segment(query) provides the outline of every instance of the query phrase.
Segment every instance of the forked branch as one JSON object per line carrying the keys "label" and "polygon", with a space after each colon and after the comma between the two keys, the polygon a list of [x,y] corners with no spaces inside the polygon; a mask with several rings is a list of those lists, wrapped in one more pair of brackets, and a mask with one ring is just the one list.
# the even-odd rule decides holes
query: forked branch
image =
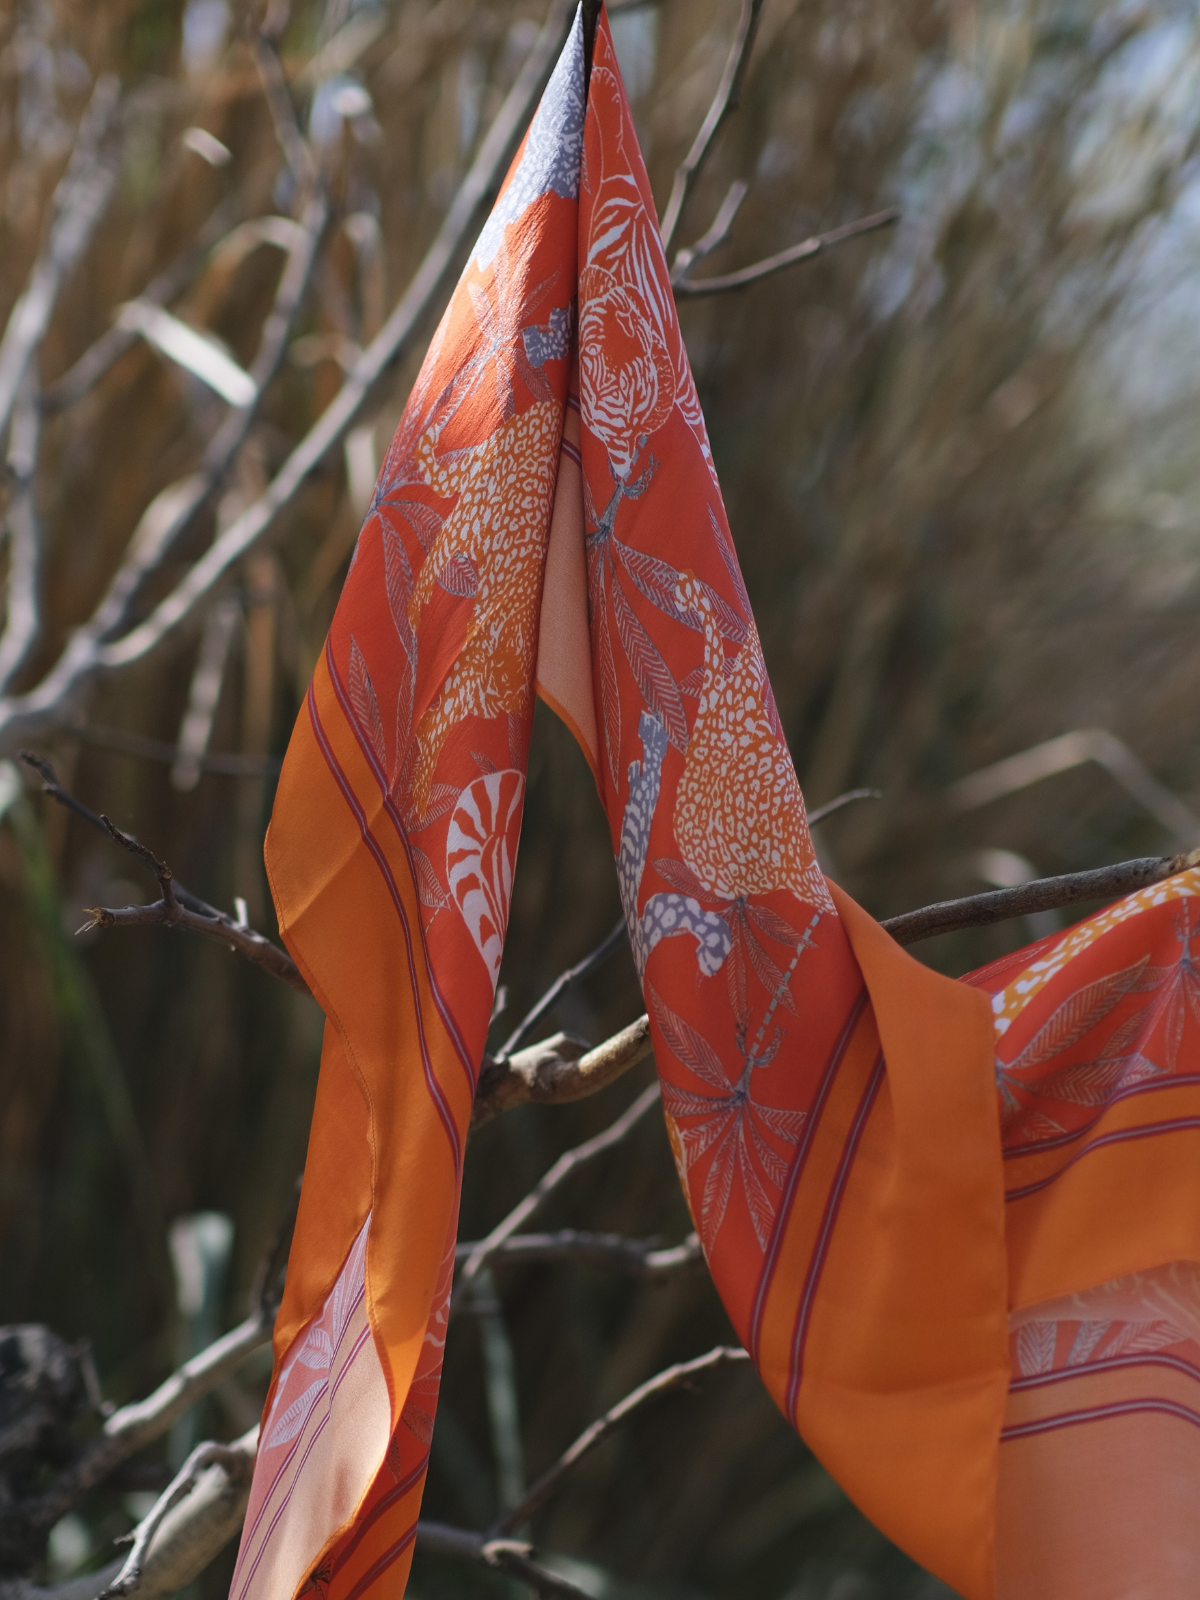
{"label": "forked branch", "polygon": [[661,234],[664,251],[668,251],[688,199],[700,174],[717,133],[726,118],[739,104],[740,92],[764,0],[743,0],[737,28],[717,90],[691,147],[676,172],[661,227]]}
{"label": "forked branch", "polygon": [[422,1553],[459,1559],[488,1566],[520,1579],[534,1589],[539,1596],[562,1597],[566,1600],[586,1600],[584,1591],[537,1563],[532,1557],[532,1547],[525,1542],[502,1538],[495,1538],[435,1522],[422,1520],[417,1527],[415,1548]]}
{"label": "forked branch", "polygon": [[89,907],[85,929],[157,925],[182,928],[216,939],[301,993],[310,994],[307,984],[287,952],[243,922],[238,921],[182,888],[175,880],[169,866],[133,836],[116,827],[105,815],[93,812],[61,785],[50,762],[31,751],[22,751],[19,759],[42,777],[43,792],[120,845],[150,869],[160,885],[160,899],[149,904],[119,908]]}
{"label": "forked branch", "polygon": [[672,284],[676,298],[693,298],[741,289],[788,267],[813,258],[836,245],[891,225],[899,220],[900,212],[897,207],[890,207],[810,238],[760,261],[724,275],[695,279],[689,276],[691,267],[699,256],[689,257],[672,272]]}

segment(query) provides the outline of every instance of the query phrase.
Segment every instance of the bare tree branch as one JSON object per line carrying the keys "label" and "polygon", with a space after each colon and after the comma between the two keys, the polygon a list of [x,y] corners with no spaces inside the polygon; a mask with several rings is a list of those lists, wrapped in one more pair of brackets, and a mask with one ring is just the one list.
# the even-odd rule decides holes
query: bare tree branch
{"label": "bare tree branch", "polygon": [[560,1104],[586,1097],[608,1086],[651,1053],[648,1018],[644,1015],[590,1051],[561,1033],[523,1050],[503,1062],[485,1061],[479,1080],[471,1126],[475,1128],[497,1114],[525,1101]]}
{"label": "bare tree branch", "polygon": [[695,280],[686,275],[690,260],[678,278],[672,273],[672,283],[676,298],[696,297],[740,289],[797,263],[811,259],[837,244],[894,224],[900,217],[899,208],[891,207],[818,235],[751,265],[728,274]]}
{"label": "bare tree branch", "polygon": [[258,1431],[257,1426],[229,1445],[207,1443],[199,1446],[135,1532],[133,1550],[128,1558],[114,1560],[98,1572],[46,1589],[22,1579],[0,1581],[0,1600],[94,1600],[137,1593],[141,1600],[169,1600],[199,1576],[224,1546],[240,1532],[249,1496]]}
{"label": "bare tree branch", "polygon": [[53,217],[45,243],[34,264],[27,286],[12,310],[0,347],[0,433],[4,431],[26,374],[44,336],[64,280],[81,257],[112,195],[118,166],[108,136],[113,125],[120,97],[120,82],[110,74],[98,78],[82,119],[69,163],[55,191],[52,203]]}
{"label": "bare tree branch", "polygon": [[643,1383],[591,1424],[534,1484],[520,1503],[504,1512],[489,1531],[490,1537],[501,1537],[526,1523],[540,1509],[571,1470],[587,1455],[637,1412],[677,1388],[690,1386],[692,1380],[723,1365],[750,1361],[749,1353],[740,1347],[717,1346],[705,1354],[690,1361],[675,1364]]}
{"label": "bare tree branch", "polygon": [[702,169],[716,135],[728,114],[738,107],[741,88],[764,0],[743,0],[738,25],[717,90],[691,148],[676,172],[661,227],[661,234],[664,251],[668,251],[688,199]]}
{"label": "bare tree branch", "polygon": [[153,872],[162,890],[160,899],[152,903],[121,908],[88,908],[88,929],[155,925],[184,928],[218,940],[300,993],[310,994],[307,984],[287,952],[249,926],[235,920],[177,884],[168,866],[143,844],[111,823],[106,816],[93,812],[60,784],[50,762],[32,752],[22,751],[19,758],[40,775],[44,792],[134,855]]}
{"label": "bare tree branch", "polygon": [[455,1299],[465,1295],[493,1252],[536,1214],[545,1202],[573,1173],[596,1157],[620,1143],[659,1099],[660,1090],[657,1081],[640,1094],[609,1128],[559,1157],[534,1187],[492,1231],[485,1239],[475,1244],[465,1261],[454,1291]]}
{"label": "bare tree branch", "polygon": [[946,798],[954,812],[963,813],[985,806],[1000,798],[1087,763],[1096,763],[1188,850],[1200,839],[1200,819],[1187,805],[1161,783],[1127,744],[1105,728],[1077,729],[1034,746],[960,779],[947,790]]}
{"label": "bare tree branch", "polygon": [[329,215],[328,202],[322,193],[314,193],[304,206],[297,230],[288,235],[291,243],[272,307],[262,327],[258,349],[248,374],[256,396],[248,405],[233,407],[205,450],[204,461],[171,506],[170,514],[146,541],[133,541],[90,623],[74,636],[65,654],[43,689],[77,658],[79,662],[101,650],[102,640],[125,623],[130,605],[144,577],[170,555],[199,512],[217,492],[252,427],[264,393],[284,362],[289,336],[305,296]]}
{"label": "bare tree branch", "polygon": [[10,552],[7,586],[7,611],[0,641],[0,692],[9,687],[27,659],[41,632],[40,586],[42,538],[36,503],[36,473],[41,421],[38,408],[34,369],[28,366],[12,409],[7,462],[13,490],[7,513]]}
{"label": "bare tree branch", "polygon": [[[128,1556],[118,1576],[102,1590],[97,1600],[115,1600],[133,1593],[172,1592],[199,1572],[240,1525],[248,1498],[259,1429],[257,1425],[231,1446],[207,1441],[197,1446],[136,1530]],[[222,1468],[228,1487],[235,1492],[220,1497],[231,1502],[216,1518],[198,1517],[198,1502],[194,1502],[184,1520],[177,1518],[173,1536],[165,1531],[169,1517],[182,1500],[191,1500],[212,1467]],[[199,1546],[204,1562],[191,1570]],[[169,1572],[169,1589],[163,1584]]]}
{"label": "bare tree branch", "polygon": [[[147,905],[132,905],[120,908],[94,907],[86,908],[90,919],[84,929],[144,926],[161,926],[182,928],[219,941],[300,993],[311,994],[305,980],[287,952],[250,927],[238,923],[224,913],[211,907],[202,913],[179,903],[177,898],[168,899],[164,897]],[[122,842],[129,837],[114,829],[114,837]],[[171,873],[166,868],[168,884]]]}
{"label": "bare tree branch", "polygon": [[[173,590],[130,633],[106,643],[103,636],[116,625],[148,564],[138,562],[135,574],[121,568],[97,614],[69,643],[60,661],[42,683],[25,695],[0,699],[0,739],[9,749],[18,737],[58,725],[69,715],[85,683],[98,671],[119,669],[144,658],[207,601],[230,567],[253,549],[316,468],[351,427],[382,376],[405,355],[456,264],[481,206],[494,192],[556,58],[573,10],[569,0],[551,0],[547,19],[451,205],[437,235],[404,295],[374,340],[363,353],[336,397],[293,451],[264,494],[228,526]],[[173,524],[165,542],[169,544],[181,524]],[[156,562],[166,551],[162,542],[153,553]],[[210,448],[210,458],[222,437],[219,433]],[[230,419],[230,427],[241,420],[240,412]]]}
{"label": "bare tree branch", "polygon": [[[501,1262],[524,1264],[564,1261],[582,1261],[611,1266],[637,1277],[652,1279],[666,1277],[702,1264],[704,1259],[697,1235],[693,1233],[677,1246],[662,1247],[652,1240],[637,1240],[618,1235],[566,1229],[544,1234],[519,1234],[503,1241],[488,1252],[489,1265]],[[478,1247],[478,1242],[467,1242],[456,1245],[456,1258],[465,1262]]]}
{"label": "bare tree branch", "polygon": [[[1032,882],[940,903],[882,921],[881,926],[905,947],[937,934],[1014,919],[1034,912],[1120,897],[1200,864],[1200,850],[1184,856],[1140,858],[1111,866]],[[477,1126],[497,1114],[523,1102],[564,1103],[583,1098],[612,1083],[651,1053],[648,1017],[644,1016],[590,1051],[580,1053],[578,1043],[561,1034],[513,1055],[505,1062],[487,1061],[481,1074],[472,1126]],[[818,821],[830,808],[820,808],[812,818]],[[830,806],[844,804],[850,797],[841,797]]]}
{"label": "bare tree branch", "polygon": [[734,220],[750,186],[741,178],[732,183],[709,229],[690,246],[680,249],[670,270],[670,278],[673,288],[685,280],[694,266],[717,248],[728,238]]}
{"label": "bare tree branch", "polygon": [[968,927],[984,926],[1041,911],[1059,909],[1080,903],[1117,898],[1173,876],[1200,864],[1200,849],[1183,856],[1140,858],[1103,868],[1038,880],[1013,887],[939,903],[883,921],[882,926],[903,946],[934,936]]}
{"label": "bare tree branch", "polygon": [[502,1538],[494,1538],[423,1519],[417,1526],[416,1547],[421,1553],[456,1558],[486,1565],[514,1576],[526,1583],[540,1596],[562,1597],[566,1600],[586,1600],[585,1592],[532,1560],[532,1547],[524,1542]]}
{"label": "bare tree branch", "polygon": [[20,1513],[26,1527],[48,1529],[90,1490],[106,1480],[120,1464],[168,1431],[176,1420],[229,1377],[246,1358],[271,1340],[271,1324],[257,1310],[247,1319],[179,1368],[145,1399],[119,1408],[106,1420],[102,1431],[40,1496],[21,1502]]}

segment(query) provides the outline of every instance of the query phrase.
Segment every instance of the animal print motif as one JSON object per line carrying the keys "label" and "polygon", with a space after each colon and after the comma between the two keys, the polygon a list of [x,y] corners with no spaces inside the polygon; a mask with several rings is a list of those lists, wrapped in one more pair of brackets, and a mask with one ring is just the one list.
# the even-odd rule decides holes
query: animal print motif
{"label": "animal print motif", "polygon": [[706,977],[718,972],[731,948],[730,930],[724,919],[716,912],[703,910],[695,899],[671,891],[652,894],[640,916],[636,906],[648,847],[650,828],[660,789],[661,770],[668,743],[663,723],[649,712],[642,712],[638,728],[644,751],[643,761],[629,764],[629,798],[624,812],[617,864],[619,885],[636,968],[640,978],[650,954],[662,938],[689,932],[697,941],[697,964]]}
{"label": "animal print motif", "polygon": [[630,763],[628,770],[629,793],[623,816],[617,866],[619,887],[627,922],[632,926],[637,919],[637,901],[647,853],[650,829],[660,789],[661,770],[668,742],[662,721],[643,710],[639,723],[639,733],[643,747],[643,760]]}
{"label": "animal print motif", "polygon": [[457,594],[473,594],[473,613],[463,648],[434,700],[422,716],[416,730],[419,754],[411,786],[418,814],[425,814],[437,760],[448,734],[468,716],[495,718],[506,712],[527,718],[532,708],[532,676],[536,653],[545,547],[559,448],[561,410],[552,399],[504,422],[483,444],[437,455],[438,429],[433,429],[417,447],[417,462],[427,484],[441,497],[458,499],[430,550],[408,608],[414,629],[437,584]]}
{"label": "animal print motif", "polygon": [[640,977],[650,954],[662,939],[677,934],[690,933],[697,941],[697,964],[703,976],[713,976],[719,971],[731,949],[731,936],[727,923],[717,912],[704,910],[695,899],[675,892],[659,892],[649,899],[638,924],[639,934],[635,956]]}
{"label": "animal print motif", "polygon": [[683,572],[677,583],[676,603],[680,613],[702,619],[704,638],[704,681],[676,795],[673,827],[682,856],[703,888],[718,897],[730,899],[788,889],[821,912],[834,909],[812,847],[799,785],[788,751],[768,716],[766,671],[756,627],[752,625],[728,672],[721,635],[708,597],[692,572]]}
{"label": "animal print motif", "polygon": [[524,792],[524,775],[514,770],[503,770],[477,778],[460,796],[453,813],[447,836],[447,882],[475,944],[487,967],[494,991],[502,956],[516,860]]}

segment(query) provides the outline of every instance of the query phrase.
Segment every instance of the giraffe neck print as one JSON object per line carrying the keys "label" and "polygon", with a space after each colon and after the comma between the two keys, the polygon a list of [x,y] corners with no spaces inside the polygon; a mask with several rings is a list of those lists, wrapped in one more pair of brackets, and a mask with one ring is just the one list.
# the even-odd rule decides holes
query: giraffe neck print
{"label": "giraffe neck print", "polygon": [[469,715],[492,719],[505,713],[528,715],[532,702],[531,679],[537,643],[544,551],[559,450],[560,408],[549,400],[505,421],[488,440],[477,446],[436,454],[437,429],[426,435],[417,448],[417,463],[425,481],[439,496],[458,499],[430,549],[408,607],[414,629],[437,584],[474,600],[464,646],[416,729],[419,754],[413,778],[413,796],[420,815],[426,811],[434,771],[447,736]]}
{"label": "giraffe neck print", "polygon": [[787,889],[820,911],[834,909],[815,857],[804,813],[802,796],[788,750],[775,731],[769,714],[766,672],[756,628],[751,622],[745,641],[727,673],[721,635],[709,599],[692,573],[681,573],[676,590],[677,609],[702,621],[704,636],[704,681],[675,799],[674,832],[684,860],[707,891],[726,900]]}

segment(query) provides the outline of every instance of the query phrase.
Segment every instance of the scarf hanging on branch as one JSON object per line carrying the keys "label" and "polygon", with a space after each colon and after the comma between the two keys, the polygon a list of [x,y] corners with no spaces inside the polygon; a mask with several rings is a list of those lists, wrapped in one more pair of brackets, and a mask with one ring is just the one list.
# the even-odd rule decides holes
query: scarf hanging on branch
{"label": "scarf hanging on branch", "polygon": [[504,939],[519,834],[534,689],[569,725],[590,761],[609,822],[632,950],[644,988],[672,1153],[715,1283],[774,1400],[835,1477],[886,1534],[970,1600],[1192,1596],[1200,1558],[1200,973],[1192,957],[1200,873],[1191,870],[959,983],[915,962],[819,870],[742,580],[677,319],[646,175],[603,13],[587,89],[579,19],[441,322],[392,444],[280,781],[266,855],[282,933],[328,1017],[305,1182],[275,1339],[276,1363],[232,1595],[237,1600],[400,1595],[409,1564],[432,1433],[452,1276],[463,1154]]}

